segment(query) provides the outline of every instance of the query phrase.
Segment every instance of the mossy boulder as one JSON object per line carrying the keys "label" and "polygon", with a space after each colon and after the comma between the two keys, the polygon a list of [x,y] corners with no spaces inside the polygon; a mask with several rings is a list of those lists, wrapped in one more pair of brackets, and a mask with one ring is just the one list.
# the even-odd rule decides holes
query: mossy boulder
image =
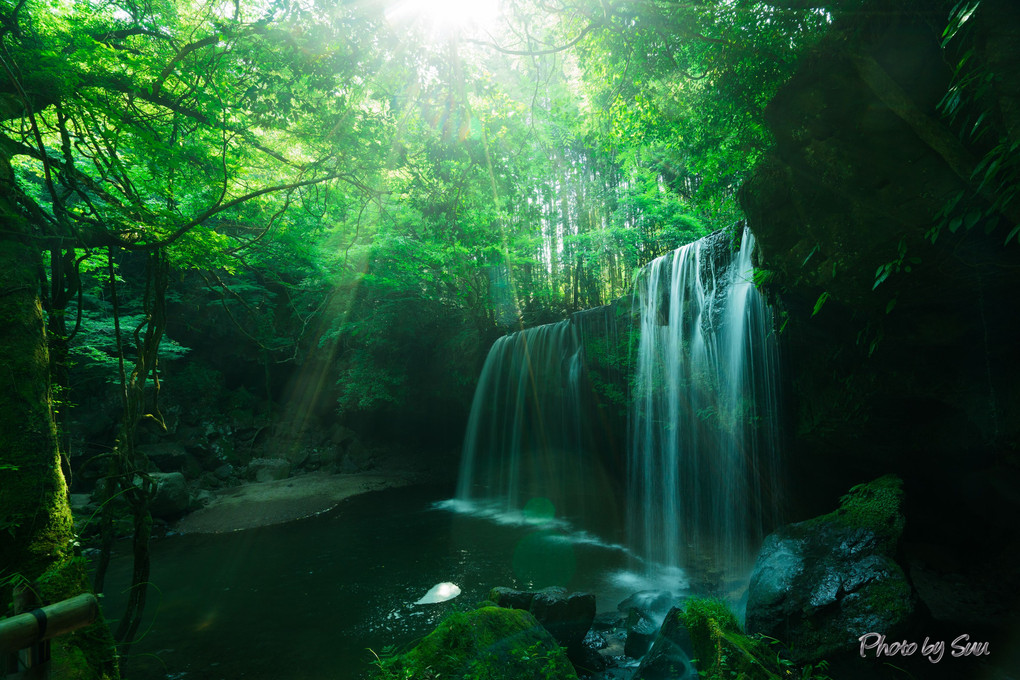
{"label": "mossy boulder", "polygon": [[[651,650],[639,668],[634,680],[720,680],[734,678],[746,680],[774,680],[779,677],[790,677],[795,667],[780,657],[769,641],[759,636],[745,634],[734,615],[721,600],[695,598],[687,601],[682,608],[675,608],[670,611]],[[796,677],[810,677],[809,671]]]}
{"label": "mossy boulder", "polygon": [[[684,621],[682,608],[674,607],[667,614],[651,645],[650,650],[644,655],[633,680],[697,680],[698,673],[691,659],[694,652],[691,638]],[[629,631],[627,644],[631,644],[631,635]],[[631,613],[636,613],[640,610],[631,608]]]}
{"label": "mossy boulder", "polygon": [[585,592],[568,593],[564,588],[555,586],[536,591],[522,591],[504,587],[494,587],[489,594],[489,599],[498,606],[529,611],[560,645],[564,646],[575,661],[581,658],[582,643],[592,624],[596,613],[596,602],[594,594]]}
{"label": "mossy boulder", "polygon": [[849,493],[843,496],[839,508],[832,513],[809,521],[807,525],[833,523],[852,530],[863,529],[874,534],[879,543],[878,548],[884,551],[892,553],[896,551],[905,526],[905,518],[902,512],[903,493],[902,482],[898,476],[889,474],[868,483],[859,485],[851,489]]}
{"label": "mossy boulder", "polygon": [[871,631],[894,636],[907,632],[918,613],[916,596],[895,555],[904,526],[900,480],[890,475],[856,487],[842,499],[839,509],[826,515],[784,527],[766,538],[751,576],[746,614],[747,631],[778,638],[790,644],[794,661],[809,662],[856,651],[860,636]]}
{"label": "mossy boulder", "polygon": [[398,679],[428,680],[432,678],[486,680],[565,680],[577,677],[564,651],[531,614],[523,610],[494,607],[483,607],[473,611],[452,614],[414,648],[403,655],[381,662],[378,677],[385,680]]}

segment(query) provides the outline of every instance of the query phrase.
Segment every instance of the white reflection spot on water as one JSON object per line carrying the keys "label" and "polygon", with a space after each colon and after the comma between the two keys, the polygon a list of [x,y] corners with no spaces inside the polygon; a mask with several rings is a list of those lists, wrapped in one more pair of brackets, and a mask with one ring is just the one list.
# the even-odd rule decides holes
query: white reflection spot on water
{"label": "white reflection spot on water", "polygon": [[437,603],[446,601],[454,598],[461,594],[461,590],[457,585],[450,582],[443,582],[433,586],[423,597],[414,603],[416,605]]}

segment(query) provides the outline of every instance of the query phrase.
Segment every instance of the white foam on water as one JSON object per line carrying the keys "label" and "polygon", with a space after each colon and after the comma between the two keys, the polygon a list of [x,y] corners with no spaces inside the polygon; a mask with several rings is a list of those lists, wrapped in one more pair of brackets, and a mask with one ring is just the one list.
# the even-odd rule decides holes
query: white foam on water
{"label": "white foam on water", "polygon": [[433,503],[432,508],[480,518],[505,526],[537,526],[565,531],[571,531],[571,524],[565,520],[531,514],[520,510],[507,510],[497,504],[453,498]]}
{"label": "white foam on water", "polygon": [[634,593],[644,591],[669,591],[678,596],[687,592],[690,587],[690,581],[683,569],[673,566],[652,564],[640,571],[624,570],[613,572],[607,575],[608,582],[614,587]]}
{"label": "white foam on water", "polygon": [[621,544],[608,542],[589,532],[575,529],[571,523],[565,520],[546,517],[538,517],[522,511],[506,511],[486,503],[452,498],[433,503],[432,508],[475,517],[506,526],[517,526],[540,527],[555,530],[560,533],[550,533],[546,540],[568,543],[572,545],[586,545],[608,550],[619,551],[628,555],[632,554],[629,548]]}

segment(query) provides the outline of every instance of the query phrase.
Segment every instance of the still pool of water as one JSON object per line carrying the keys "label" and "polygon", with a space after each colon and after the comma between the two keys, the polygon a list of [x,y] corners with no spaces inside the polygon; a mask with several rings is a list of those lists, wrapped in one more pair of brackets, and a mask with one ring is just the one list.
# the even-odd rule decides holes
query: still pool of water
{"label": "still pool of water", "polygon": [[[630,591],[666,586],[678,593],[685,587],[679,574],[665,575],[665,582],[652,584],[626,570],[631,560],[624,549],[603,543],[554,521],[499,521],[439,501],[441,492],[430,488],[405,488],[375,492],[350,499],[328,513],[292,523],[226,534],[173,536],[153,542],[151,584],[146,619],[124,661],[125,677],[137,680],[330,679],[362,678],[370,668],[373,651],[410,646],[450,611],[472,608],[495,585],[532,588],[556,584],[597,593],[599,610],[612,610]],[[130,574],[130,559],[121,555],[111,565],[104,608],[110,620],[120,615]],[[434,604],[416,604],[435,586],[448,581],[462,590],[458,597]]]}

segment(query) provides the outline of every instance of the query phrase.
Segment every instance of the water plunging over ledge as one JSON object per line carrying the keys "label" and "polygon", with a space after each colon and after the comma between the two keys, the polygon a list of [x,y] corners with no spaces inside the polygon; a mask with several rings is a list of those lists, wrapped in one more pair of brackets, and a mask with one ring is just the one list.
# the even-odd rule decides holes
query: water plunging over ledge
{"label": "water plunging over ledge", "polygon": [[685,567],[708,560],[715,571],[732,576],[748,572],[765,532],[775,526],[778,510],[778,352],[771,311],[753,284],[751,258],[755,239],[745,228],[738,252],[733,253],[727,233],[716,233],[651,262],[639,276],[635,299],[640,321],[630,424],[628,479],[628,544],[651,562]]}
{"label": "water plunging over ledge", "polygon": [[500,513],[528,512],[576,518],[584,514],[584,506],[590,504],[592,489],[582,482],[581,471],[590,465],[582,404],[584,383],[581,347],[575,327],[569,320],[516,332],[498,339],[488,353],[475,394],[465,437],[457,494],[457,500],[475,505],[478,510]]}
{"label": "water plunging over ledge", "polygon": [[718,232],[651,262],[638,276],[630,321],[637,330],[631,348],[631,389],[625,472],[597,453],[594,414],[586,401],[592,393],[587,376],[581,317],[513,333],[498,340],[489,353],[477,387],[465,439],[456,501],[478,512],[525,519],[534,514],[568,519],[575,529],[592,531],[616,543],[622,537],[599,530],[613,525],[606,514],[626,516],[626,547],[650,570],[693,567],[728,578],[745,576],[765,532],[775,526],[778,514],[777,409],[778,352],[771,312],[751,281],[754,238],[746,229],[735,252],[730,234]]}

